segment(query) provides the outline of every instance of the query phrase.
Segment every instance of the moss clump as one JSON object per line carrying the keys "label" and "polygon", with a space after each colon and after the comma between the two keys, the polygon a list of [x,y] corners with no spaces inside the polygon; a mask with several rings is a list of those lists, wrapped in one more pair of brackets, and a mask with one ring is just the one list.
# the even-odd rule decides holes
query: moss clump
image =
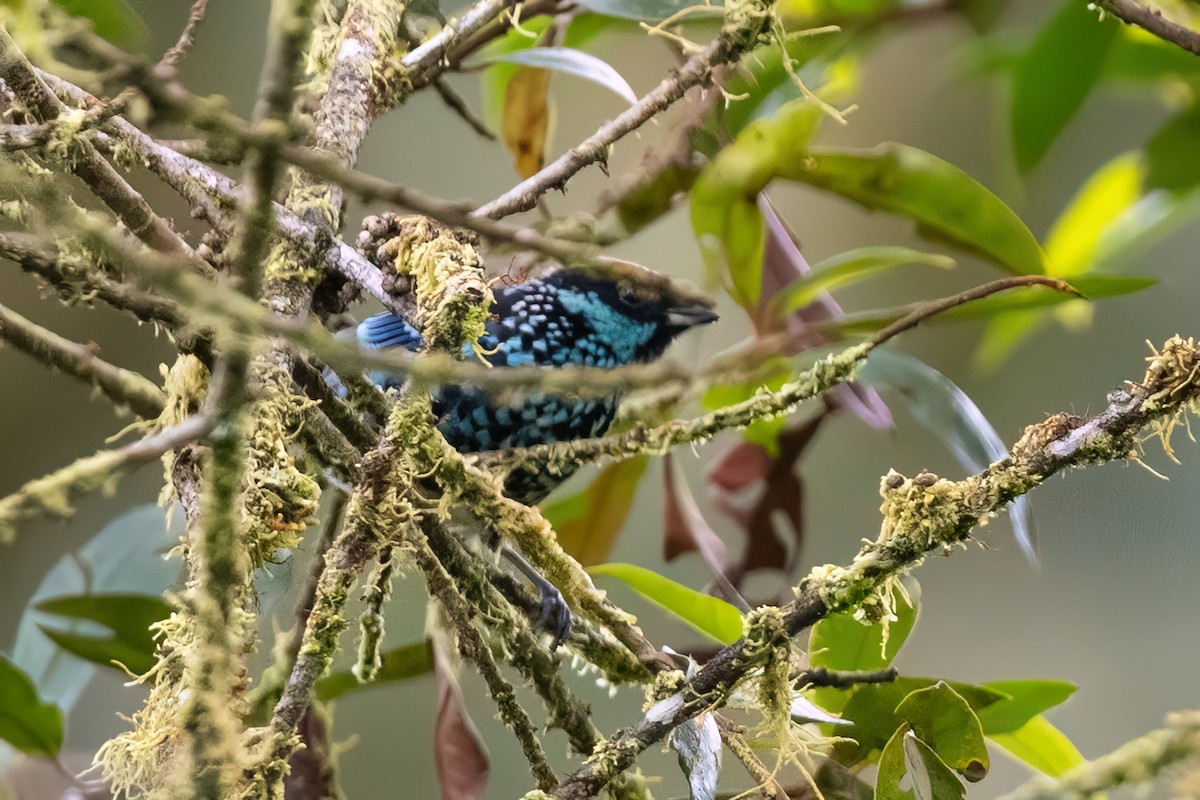
{"label": "moss clump", "polygon": [[281,549],[294,548],[318,507],[321,488],[314,478],[300,469],[292,452],[291,444],[301,428],[304,410],[312,404],[292,393],[289,378],[277,364],[263,360],[256,365],[259,398],[252,404],[249,416],[255,426],[248,442],[243,511],[243,527],[254,566],[258,567],[273,560]]}

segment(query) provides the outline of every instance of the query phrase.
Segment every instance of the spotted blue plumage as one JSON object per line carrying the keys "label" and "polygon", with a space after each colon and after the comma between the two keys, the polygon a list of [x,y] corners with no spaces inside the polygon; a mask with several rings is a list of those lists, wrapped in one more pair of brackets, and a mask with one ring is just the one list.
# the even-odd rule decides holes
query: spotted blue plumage
{"label": "spotted blue plumage", "polygon": [[[634,265],[619,263],[583,269],[560,270],[528,282],[496,289],[492,315],[479,342],[485,358],[495,367],[532,365],[556,367],[574,365],[608,368],[656,360],[676,336],[689,328],[717,320],[710,301],[685,290],[657,274]],[[440,386],[433,394],[433,407],[439,429],[450,444],[462,452],[501,450],[603,435],[613,420],[619,400],[618,392],[598,397],[569,398],[548,394],[530,394],[514,405],[496,404],[487,393],[468,385]],[[420,333],[404,319],[386,312],[367,319],[356,329],[360,346],[373,349],[404,348],[415,351],[423,347]],[[539,503],[564,477],[525,471],[512,474],[505,488],[508,495],[524,503]],[[371,378],[384,387],[402,383],[402,375],[373,374]],[[474,357],[473,347],[466,346],[465,355]]]}

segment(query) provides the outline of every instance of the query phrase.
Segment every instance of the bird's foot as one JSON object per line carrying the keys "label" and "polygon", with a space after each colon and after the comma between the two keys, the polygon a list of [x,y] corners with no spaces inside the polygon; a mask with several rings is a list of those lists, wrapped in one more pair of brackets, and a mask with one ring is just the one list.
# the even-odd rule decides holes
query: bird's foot
{"label": "bird's foot", "polygon": [[501,544],[499,551],[502,556],[517,568],[538,591],[540,608],[538,617],[534,625],[537,630],[549,633],[553,637],[552,648],[564,642],[569,636],[572,624],[572,614],[560,590],[543,576],[518,553],[510,547]]}

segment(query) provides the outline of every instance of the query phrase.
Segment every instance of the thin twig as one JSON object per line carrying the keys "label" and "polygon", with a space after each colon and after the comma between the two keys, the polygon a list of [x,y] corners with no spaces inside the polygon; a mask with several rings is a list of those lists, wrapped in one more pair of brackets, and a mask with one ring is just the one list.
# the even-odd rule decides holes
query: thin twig
{"label": "thin twig", "polygon": [[97,356],[98,346],[76,343],[34,323],[0,303],[0,336],[21,351],[48,365],[74,376],[97,388],[116,404],[129,407],[134,413],[145,419],[156,419],[163,411],[164,393],[152,382],[139,373],[110,364]]}
{"label": "thin twig", "polygon": [[693,87],[705,84],[710,80],[714,69],[737,59],[757,42],[759,32],[766,25],[771,2],[738,7],[745,13],[744,29],[728,27],[702,50],[630,108],[598,129],[595,133],[532,176],[494,200],[476,209],[473,216],[495,219],[534,208],[542,195],[553,189],[562,189],[571,176],[592,163],[606,163],[610,146],[621,138],[642,126],[685,95]]}

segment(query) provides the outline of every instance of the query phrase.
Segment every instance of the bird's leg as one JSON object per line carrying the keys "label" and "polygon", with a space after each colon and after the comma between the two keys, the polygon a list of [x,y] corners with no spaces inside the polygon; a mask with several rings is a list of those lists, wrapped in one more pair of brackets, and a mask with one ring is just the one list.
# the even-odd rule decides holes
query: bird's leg
{"label": "bird's leg", "polygon": [[494,534],[488,545],[520,571],[525,577],[539,592],[540,606],[540,614],[534,626],[549,633],[554,637],[554,646],[564,642],[570,634],[572,620],[571,613],[560,591],[510,546],[499,542]]}

